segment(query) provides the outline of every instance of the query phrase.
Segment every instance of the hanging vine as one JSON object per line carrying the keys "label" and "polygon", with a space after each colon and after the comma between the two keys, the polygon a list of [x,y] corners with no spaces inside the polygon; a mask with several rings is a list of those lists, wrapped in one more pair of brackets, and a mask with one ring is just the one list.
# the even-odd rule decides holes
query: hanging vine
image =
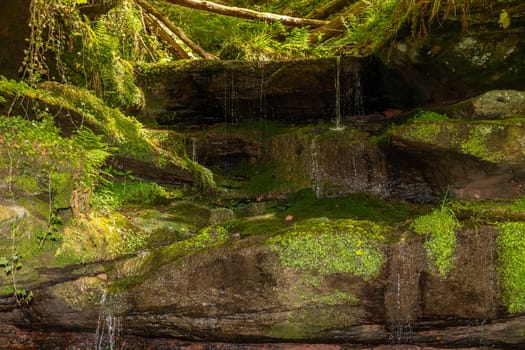
{"label": "hanging vine", "polygon": [[[62,59],[64,51],[72,47],[72,33],[76,33],[81,30],[82,22],[78,7],[83,4],[87,4],[87,0],[32,0],[30,4],[30,17],[29,21],[30,35],[28,39],[28,47],[25,52],[25,57],[23,62],[24,72],[24,77],[30,84],[34,84],[46,77],[50,80],[56,80],[67,81],[64,71],[64,65]],[[55,66],[57,77],[52,74],[48,60],[51,52],[55,61]]]}
{"label": "hanging vine", "polygon": [[115,1],[106,0],[102,3],[106,13],[93,20],[82,14],[82,7],[95,6],[86,0],[32,0],[30,6],[30,35],[28,39],[28,46],[23,64],[24,70],[24,78],[29,84],[33,85],[43,80],[54,80],[86,87],[113,107],[120,107],[127,110],[140,108],[142,104],[142,94],[135,85],[133,71],[130,61],[153,61],[170,57],[156,38],[147,32],[141,9],[132,1],[125,0]]}

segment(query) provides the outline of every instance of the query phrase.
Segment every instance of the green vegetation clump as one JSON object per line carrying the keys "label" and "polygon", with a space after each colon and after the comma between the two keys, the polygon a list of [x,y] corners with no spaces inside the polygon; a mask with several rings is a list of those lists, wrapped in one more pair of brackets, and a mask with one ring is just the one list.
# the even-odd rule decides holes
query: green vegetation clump
{"label": "green vegetation clump", "polygon": [[497,162],[503,159],[503,155],[499,152],[490,150],[488,146],[489,140],[493,133],[503,129],[502,126],[491,124],[476,124],[470,128],[468,136],[461,144],[461,150],[465,153],[490,162]]}
{"label": "green vegetation clump", "polygon": [[525,289],[525,222],[504,222],[497,225],[499,234],[496,242],[497,250],[497,265],[500,276],[500,281],[503,291],[502,295],[503,301],[510,313],[519,313],[525,311],[525,295],[523,292]]}
{"label": "green vegetation clump", "polygon": [[450,121],[450,118],[446,115],[431,111],[419,111],[414,117],[412,120],[414,122],[435,122]]}
{"label": "green vegetation clump", "polygon": [[279,232],[288,227],[288,224],[282,219],[276,217],[275,213],[269,213],[263,215],[253,216],[231,220],[221,225],[230,232],[239,234],[240,237],[246,237],[251,235],[264,234],[274,234]]}
{"label": "green vegetation clump", "polygon": [[307,301],[318,304],[333,306],[344,303],[355,303],[359,300],[353,294],[346,292],[338,290],[333,290],[332,292],[326,295],[316,296],[307,299]]}
{"label": "green vegetation clump", "polygon": [[[50,115],[46,113],[42,113],[39,120],[30,120],[20,117],[10,117],[0,116],[0,175],[8,185],[7,189],[14,197],[47,193],[50,213],[55,209],[64,208],[75,206],[79,209],[89,201],[89,193],[97,182],[97,178],[106,159],[110,155],[110,151],[106,144],[98,137],[86,129],[80,129],[70,138],[65,138],[61,136]],[[83,192],[85,198],[76,197],[76,202],[72,203],[74,191]]]}
{"label": "green vegetation clump", "polygon": [[521,197],[517,199],[510,205],[511,209],[512,209],[519,212],[525,212],[525,197]]}
{"label": "green vegetation clump", "polygon": [[413,227],[414,231],[418,234],[427,236],[427,240],[424,244],[427,254],[431,262],[431,270],[444,279],[452,268],[455,257],[456,239],[455,230],[461,226],[451,209],[444,205],[439,209],[435,210],[431,213],[417,218],[414,222]]}
{"label": "green vegetation clump", "polygon": [[440,138],[439,136],[443,129],[443,125],[450,120],[448,116],[430,111],[419,111],[414,117],[411,123],[404,127],[402,133],[406,136],[425,143],[436,143]]}
{"label": "green vegetation clump", "polygon": [[405,203],[392,201],[385,201],[376,196],[364,194],[352,194],[344,197],[328,198],[317,198],[313,190],[309,189],[304,189],[291,196],[286,204],[286,209],[276,215],[283,218],[288,215],[293,216],[296,222],[302,220],[315,217],[326,217],[331,220],[342,219],[368,220],[378,223],[389,225],[399,224],[410,218],[429,212],[425,206],[416,206]]}
{"label": "green vegetation clump", "polygon": [[450,149],[460,154],[471,156],[483,161],[496,163],[504,161],[515,163],[519,163],[519,156],[522,146],[517,140],[523,131],[522,120],[518,119],[510,120],[491,120],[469,121],[457,119],[451,119],[446,116],[433,112],[424,111],[419,113],[413,118],[411,123],[407,123],[401,126],[393,128],[390,132],[408,140],[424,143],[432,147],[443,149]]}
{"label": "green vegetation clump", "polygon": [[362,277],[367,280],[375,277],[379,274],[385,260],[380,244],[385,241],[383,227],[368,221],[344,220],[331,221],[312,225],[298,225],[292,228],[285,233],[271,238],[268,242],[271,248],[279,253],[281,265],[308,273],[317,273],[321,275],[328,275],[338,273],[351,273]]}
{"label": "green vegetation clump", "polygon": [[61,247],[57,250],[56,255],[59,261],[64,261],[69,263],[76,262],[87,262],[102,259],[110,259],[126,253],[134,252],[143,248],[147,242],[147,235],[134,226],[121,214],[117,212],[103,213],[91,212],[90,216],[83,216],[76,218],[74,222],[64,228],[63,239]]}
{"label": "green vegetation clump", "polygon": [[121,208],[126,205],[140,205],[149,206],[157,204],[162,204],[168,202],[170,194],[161,186],[153,182],[147,181],[121,181],[108,184],[98,189],[95,197],[93,200],[93,208],[104,210]]}
{"label": "green vegetation clump", "polygon": [[[156,134],[148,132],[135,118],[124,115],[121,111],[115,108],[108,107],[103,101],[84,89],[69,85],[54,83],[41,84],[41,89],[32,88],[25,84],[0,77],[0,93],[9,96],[17,96],[28,97],[37,103],[41,103],[54,108],[64,108],[72,112],[67,118],[79,125],[86,125],[96,134],[103,134],[102,141],[114,148],[114,154],[122,157],[136,159],[163,169],[174,166],[193,174],[196,187],[205,192],[211,192],[215,190],[215,183],[209,170],[191,161],[183,148],[177,147],[178,153],[169,152],[158,145],[163,141],[159,141],[155,138]],[[64,116],[56,115],[55,119]]]}
{"label": "green vegetation clump", "polygon": [[230,234],[224,227],[218,226],[208,226],[200,231],[194,236],[190,238],[173,244],[163,249],[156,260],[155,263],[160,265],[183,257],[197,252],[203,249],[221,245],[225,243],[230,238]]}
{"label": "green vegetation clump", "polygon": [[141,91],[135,84],[133,68],[129,60],[140,61],[148,58],[147,53],[150,48],[141,43],[149,39],[148,43],[155,44],[154,39],[145,33],[139,11],[127,1],[122,1],[94,23],[83,23],[83,27],[81,39],[72,53],[66,53],[64,58],[66,63],[65,72],[77,86],[86,86],[111,107],[117,107],[127,110],[138,110],[144,103]]}

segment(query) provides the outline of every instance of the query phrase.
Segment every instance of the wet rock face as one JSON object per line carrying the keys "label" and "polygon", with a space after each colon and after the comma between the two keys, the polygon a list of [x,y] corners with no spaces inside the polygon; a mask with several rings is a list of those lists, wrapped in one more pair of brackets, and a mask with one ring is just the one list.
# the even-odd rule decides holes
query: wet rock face
{"label": "wet rock face", "polygon": [[[259,167],[261,172],[272,172],[265,178],[260,178],[262,192],[266,191],[273,197],[283,196],[305,188],[312,188],[318,197],[336,197],[351,193],[369,193],[384,195],[387,188],[387,164],[383,153],[367,132],[349,128],[342,130],[332,130],[328,126],[316,127],[287,127],[277,126],[280,130],[268,135],[259,129],[256,123],[254,128],[243,126],[237,129],[215,128],[209,131],[202,131],[198,136],[193,138],[188,151],[196,150],[196,158],[207,167],[219,167],[224,173],[235,172],[236,167]],[[266,188],[262,188],[263,182],[268,182]],[[265,128],[272,128],[271,124]]]}
{"label": "wet rock face", "polygon": [[340,112],[342,116],[365,114],[371,111],[384,111],[393,101],[387,94],[392,93],[397,96],[399,91],[406,91],[409,97],[412,85],[401,81],[395,86],[388,86],[381,70],[382,63],[376,60],[372,64],[367,61],[349,57],[339,59],[324,59],[253,63],[241,61],[228,61],[212,62],[198,61],[178,63],[170,65],[146,65],[138,68],[137,82],[144,92],[147,101],[145,109],[136,116],[145,123],[153,122],[162,125],[175,125],[179,127],[196,128],[215,123],[235,123],[246,119],[265,120],[277,120],[292,123],[302,123],[334,120],[336,116],[336,99],[339,94]]}
{"label": "wet rock face", "polygon": [[[496,233],[492,227],[482,226],[459,232],[454,266],[446,278],[434,276],[429,268],[422,238],[404,239],[384,247],[387,258],[379,275],[369,280],[347,273],[328,275],[311,283],[312,276],[291,268],[283,267],[277,252],[270,249],[260,237],[233,240],[221,247],[209,248],[188,256],[175,258],[170,250],[147,257],[137,264],[131,261],[113,265],[117,269],[108,274],[108,280],[95,277],[87,277],[38,289],[32,307],[1,314],[1,320],[22,328],[45,330],[80,331],[71,338],[92,344],[96,328],[109,317],[119,322],[120,341],[127,346],[134,344],[174,344],[163,337],[192,340],[211,339],[230,342],[291,341],[317,342],[332,341],[354,344],[356,349],[373,344],[406,344],[426,344],[430,349],[443,347],[464,348],[487,345],[497,348],[517,348],[525,343],[522,331],[523,317],[506,315],[501,304],[498,279],[496,275],[494,244]],[[122,284],[103,298],[103,285],[119,275],[119,270],[130,264],[135,266],[129,285]],[[29,344],[38,343],[39,335],[27,336]],[[61,342],[68,342],[70,338],[62,335]],[[136,337],[159,338],[153,341]],[[50,333],[51,340],[59,335]],[[382,349],[396,349],[385,345]],[[19,332],[11,326],[11,332]]]}

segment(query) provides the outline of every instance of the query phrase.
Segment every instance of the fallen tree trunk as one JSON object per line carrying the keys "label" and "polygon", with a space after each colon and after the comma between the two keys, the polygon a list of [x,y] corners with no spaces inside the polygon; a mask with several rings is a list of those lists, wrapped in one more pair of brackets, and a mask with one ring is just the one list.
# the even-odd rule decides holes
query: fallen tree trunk
{"label": "fallen tree trunk", "polygon": [[165,0],[167,2],[185,7],[211,12],[233,17],[271,22],[277,22],[287,26],[298,27],[303,27],[308,26],[316,28],[327,24],[329,22],[323,20],[299,18],[264,12],[259,12],[252,10],[243,8],[227,6],[208,1],[196,0]]}
{"label": "fallen tree trunk", "polygon": [[340,11],[355,1],[356,0],[332,0],[323,6],[314,10],[305,17],[311,19],[325,19],[334,14]]}
{"label": "fallen tree trunk", "polygon": [[173,36],[161,23],[158,19],[151,15],[145,12],[144,17],[148,25],[156,30],[157,30],[159,36],[161,40],[165,41],[169,46],[170,51],[176,58],[183,59],[187,59],[192,58],[182,47],[176,40]]}
{"label": "fallen tree trunk", "polygon": [[315,44],[323,42],[333,37],[344,33],[345,29],[344,21],[344,17],[349,15],[356,14],[363,10],[367,6],[363,1],[359,1],[354,4],[351,8],[342,15],[331,21],[327,24],[321,27],[317,28],[310,33],[309,40],[310,44]]}
{"label": "fallen tree trunk", "polygon": [[158,21],[160,22],[174,34],[195,53],[201,57],[205,59],[212,60],[217,60],[218,57],[204,50],[204,49],[187,37],[181,29],[177,27],[159,11],[157,10],[145,1],[141,0],[135,0],[136,3],[147,13]]}

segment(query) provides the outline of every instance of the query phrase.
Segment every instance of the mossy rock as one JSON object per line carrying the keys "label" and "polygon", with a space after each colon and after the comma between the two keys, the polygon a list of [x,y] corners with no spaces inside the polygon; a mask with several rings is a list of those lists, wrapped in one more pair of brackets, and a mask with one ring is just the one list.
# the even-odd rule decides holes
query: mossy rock
{"label": "mossy rock", "polygon": [[469,120],[492,120],[517,119],[525,117],[525,92],[516,90],[491,90],[473,98],[465,100],[453,105],[436,107],[436,110],[449,116],[455,119],[457,118]]}
{"label": "mossy rock", "polygon": [[167,208],[167,213],[171,216],[171,220],[183,223],[197,230],[199,230],[209,225],[215,224],[223,221],[232,219],[234,215],[232,211],[226,208],[216,208],[210,207],[205,204],[187,200],[175,201],[171,206]]}
{"label": "mossy rock", "polygon": [[130,223],[128,219],[118,212],[114,212],[110,214],[93,212],[89,216],[85,216],[77,218],[74,223],[67,225],[64,229],[62,246],[57,251],[57,257],[62,260],[74,262],[86,262],[101,259],[111,259],[123,254],[133,252],[142,249],[146,244],[148,235]]}
{"label": "mossy rock", "polygon": [[525,146],[521,141],[521,136],[525,131],[525,118],[498,121],[494,120],[472,121],[446,120],[433,121],[429,120],[415,120],[394,129],[391,134],[394,145],[412,148],[419,148],[419,151],[425,150],[446,152],[447,151],[476,158],[482,161],[504,165],[519,166],[523,164],[523,160],[525,156]]}
{"label": "mossy rock", "polygon": [[0,206],[0,237],[4,236],[8,236],[8,234],[3,232],[8,230],[10,224],[15,221],[19,218],[20,214],[18,211],[13,208],[7,206],[1,205]]}
{"label": "mossy rock", "polygon": [[[98,135],[103,135],[103,141],[115,148],[114,152],[123,166],[137,173],[149,178],[158,173],[157,177],[175,181],[194,182],[199,189],[209,192],[216,188],[209,170],[190,160],[181,144],[182,136],[164,135],[167,133],[150,133],[135,118],[124,115],[119,109],[107,107],[104,102],[91,93],[75,86],[50,82],[41,84],[38,89],[32,88],[22,83],[2,78],[0,82],[0,94],[7,97],[24,96],[34,105],[43,104],[54,116],[54,122],[58,125],[65,136],[70,136],[78,129],[77,125],[86,125]],[[170,144],[170,152],[160,146]],[[22,107],[15,105],[15,110]]]}
{"label": "mossy rock", "polygon": [[148,209],[146,210],[134,211],[125,214],[133,224],[135,226],[149,235],[148,242],[149,245],[157,246],[160,245],[164,246],[189,238],[194,234],[196,230],[194,226],[175,220],[173,216],[165,212],[154,209]]}
{"label": "mossy rock", "polygon": [[382,252],[381,243],[385,242],[384,232],[385,228],[371,222],[351,220],[347,219],[317,223],[312,225],[307,223],[295,226],[283,234],[269,240],[272,249],[279,253],[281,264],[285,267],[296,269],[305,273],[314,273],[322,276],[339,273],[350,273],[366,279],[370,279],[378,276],[385,261],[385,257]]}

